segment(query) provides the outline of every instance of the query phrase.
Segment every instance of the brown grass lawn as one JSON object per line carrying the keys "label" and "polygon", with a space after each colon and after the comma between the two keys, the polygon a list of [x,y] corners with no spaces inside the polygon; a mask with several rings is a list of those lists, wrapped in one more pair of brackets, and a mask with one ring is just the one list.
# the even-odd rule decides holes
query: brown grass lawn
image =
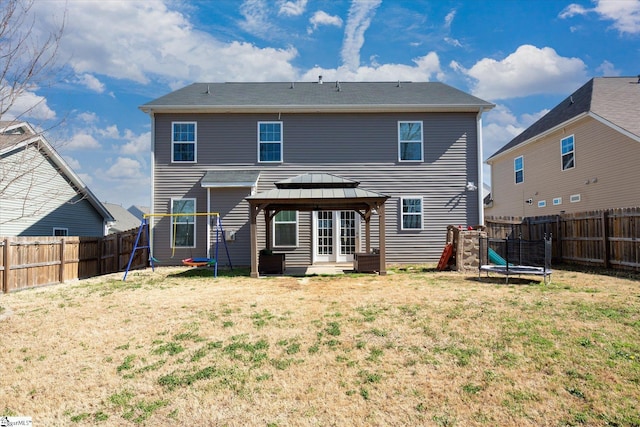
{"label": "brown grass lawn", "polygon": [[640,283],[637,276],[592,274],[565,270],[555,272],[549,285],[521,280],[505,286],[503,277],[479,282],[473,274],[440,273],[424,268],[392,269],[385,278],[374,275],[251,278],[245,277],[203,277],[195,270],[169,267],[130,273],[125,283],[115,275],[0,296],[0,415],[31,416],[37,426],[79,425],[316,426],[379,425],[489,426],[640,425]]}

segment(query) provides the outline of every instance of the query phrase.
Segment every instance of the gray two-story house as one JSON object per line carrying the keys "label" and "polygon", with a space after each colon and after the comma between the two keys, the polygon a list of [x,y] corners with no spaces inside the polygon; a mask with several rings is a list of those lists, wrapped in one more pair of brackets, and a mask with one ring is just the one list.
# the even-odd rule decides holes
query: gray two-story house
{"label": "gray two-story house", "polygon": [[[225,261],[227,249],[233,265],[255,265],[256,251],[265,247],[286,254],[287,266],[351,261],[355,253],[382,249],[382,259],[390,263],[436,263],[444,246],[448,224],[464,226],[482,224],[482,114],[494,105],[439,82],[314,82],[274,83],[196,83],[168,94],[139,107],[152,117],[152,254],[157,260],[177,265],[185,257],[213,257],[217,243],[220,263]],[[220,245],[223,233],[227,247]],[[218,227],[217,213],[223,227]]]}

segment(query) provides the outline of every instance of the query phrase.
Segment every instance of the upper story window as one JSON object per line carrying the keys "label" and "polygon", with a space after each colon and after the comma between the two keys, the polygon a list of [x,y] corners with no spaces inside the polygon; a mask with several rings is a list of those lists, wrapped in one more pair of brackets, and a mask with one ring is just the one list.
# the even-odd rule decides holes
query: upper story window
{"label": "upper story window", "polygon": [[401,227],[402,230],[421,230],[423,227],[423,214],[422,197],[403,197],[401,200],[401,218],[402,222]]}
{"label": "upper story window", "polygon": [[398,122],[399,161],[423,161],[423,138],[422,121],[404,121]]}
{"label": "upper story window", "polygon": [[188,199],[172,199],[171,202],[171,247],[177,248],[182,247],[195,247],[195,233],[196,229],[195,218],[196,199],[190,198]]}
{"label": "upper story window", "polygon": [[53,236],[68,236],[68,228],[62,228],[54,227],[53,230]]}
{"label": "upper story window", "polygon": [[574,139],[574,134],[569,136],[561,140],[561,148],[562,166],[562,170],[570,169],[575,167],[575,162]]}
{"label": "upper story window", "polygon": [[195,122],[172,122],[172,162],[187,162],[196,163],[197,126]]}
{"label": "upper story window", "polygon": [[289,247],[293,246],[297,246],[298,228],[297,211],[282,211],[274,216],[274,247],[280,247],[285,246]]}
{"label": "upper story window", "polygon": [[282,122],[258,122],[258,162],[283,162],[283,141]]}
{"label": "upper story window", "polygon": [[523,156],[520,156],[514,159],[514,168],[515,182],[516,184],[521,183],[524,181],[524,165]]}

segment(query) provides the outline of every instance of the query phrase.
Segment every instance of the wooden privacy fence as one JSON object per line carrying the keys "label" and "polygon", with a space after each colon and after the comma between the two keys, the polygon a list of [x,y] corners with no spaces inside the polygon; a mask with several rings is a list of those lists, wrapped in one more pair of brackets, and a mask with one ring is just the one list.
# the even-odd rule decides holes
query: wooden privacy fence
{"label": "wooden privacy fence", "polygon": [[[40,286],[53,284],[75,279],[86,278],[125,270],[134,245],[138,229],[100,237],[0,237],[0,285],[4,293]],[[136,251],[131,269],[148,267],[149,252],[147,248],[141,248]]]}
{"label": "wooden privacy fence", "polygon": [[554,262],[598,266],[617,269],[640,270],[640,207],[545,216],[521,218],[511,217],[486,217],[485,222],[488,236],[498,238],[521,237],[527,240],[537,240],[543,238],[545,234],[551,234],[553,239],[553,254]]}

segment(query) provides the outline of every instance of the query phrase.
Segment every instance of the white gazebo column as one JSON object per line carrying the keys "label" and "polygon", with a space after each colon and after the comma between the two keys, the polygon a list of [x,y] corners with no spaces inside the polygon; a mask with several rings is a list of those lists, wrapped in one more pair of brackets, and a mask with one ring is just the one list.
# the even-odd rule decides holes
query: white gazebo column
{"label": "white gazebo column", "polygon": [[258,254],[257,223],[257,217],[259,213],[260,209],[256,206],[250,205],[250,242],[251,264],[251,270],[250,277],[255,278],[259,278],[258,265]]}
{"label": "white gazebo column", "polygon": [[385,206],[383,202],[378,208],[379,220],[379,252],[380,262],[379,271],[379,275],[386,275],[386,241],[385,218]]}

